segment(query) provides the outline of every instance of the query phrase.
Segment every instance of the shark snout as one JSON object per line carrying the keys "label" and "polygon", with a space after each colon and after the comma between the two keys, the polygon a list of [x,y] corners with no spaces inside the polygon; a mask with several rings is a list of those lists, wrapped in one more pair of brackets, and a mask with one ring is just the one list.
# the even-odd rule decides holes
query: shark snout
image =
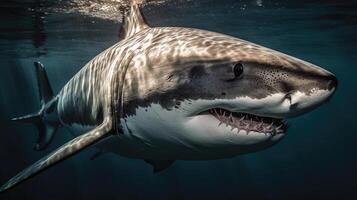
{"label": "shark snout", "polygon": [[323,104],[329,100],[332,96],[336,90],[338,83],[337,79],[331,72],[324,71],[323,73],[315,74],[309,74],[304,77],[300,77],[300,80],[296,79],[294,81],[294,86],[292,90],[286,93],[284,101],[286,101],[289,106],[289,116],[296,116],[312,110]]}

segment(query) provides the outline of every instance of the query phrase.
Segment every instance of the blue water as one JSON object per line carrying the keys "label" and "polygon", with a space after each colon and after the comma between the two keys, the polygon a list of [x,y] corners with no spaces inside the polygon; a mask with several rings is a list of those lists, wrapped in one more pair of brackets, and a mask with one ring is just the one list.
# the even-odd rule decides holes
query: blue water
{"label": "blue water", "polygon": [[[150,166],[141,161],[109,154],[92,161],[88,159],[96,150],[88,149],[37,176],[7,193],[0,195],[0,199],[52,199],[247,199],[355,199],[355,186],[357,182],[357,164],[356,153],[357,133],[356,129],[357,99],[357,4],[352,1],[315,1],[311,0],[295,1],[270,1],[206,0],[197,1],[173,0],[160,6],[150,5],[144,7],[145,16],[151,26],[183,26],[200,28],[225,33],[275,49],[319,65],[334,73],[339,78],[339,86],[335,95],[329,103],[303,116],[289,120],[291,125],[288,136],[278,144],[266,150],[230,159],[211,161],[179,161],[162,173],[153,174]],[[0,183],[4,183],[7,179],[73,137],[64,128],[57,133],[51,146],[43,152],[32,151],[36,138],[36,128],[30,125],[12,123],[7,120],[13,117],[35,111],[39,108],[38,92],[32,63],[37,60],[45,64],[54,91],[58,92],[73,75],[91,58],[117,41],[119,24],[112,21],[82,15],[75,13],[54,12],[42,9],[27,9],[49,6],[45,1],[1,1],[0,6],[0,150]]]}

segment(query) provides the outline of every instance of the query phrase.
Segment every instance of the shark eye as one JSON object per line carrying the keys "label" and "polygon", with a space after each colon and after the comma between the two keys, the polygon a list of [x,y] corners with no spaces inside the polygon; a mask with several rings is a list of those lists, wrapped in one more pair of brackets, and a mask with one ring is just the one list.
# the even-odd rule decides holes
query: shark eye
{"label": "shark eye", "polygon": [[243,65],[240,63],[236,63],[233,68],[233,71],[236,78],[240,76],[243,72]]}

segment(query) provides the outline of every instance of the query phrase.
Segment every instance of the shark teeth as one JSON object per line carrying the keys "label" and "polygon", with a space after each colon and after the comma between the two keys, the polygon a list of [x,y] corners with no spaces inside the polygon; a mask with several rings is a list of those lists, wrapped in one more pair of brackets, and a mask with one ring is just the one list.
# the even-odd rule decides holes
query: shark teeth
{"label": "shark teeth", "polygon": [[230,126],[231,131],[237,129],[237,133],[242,130],[246,131],[247,136],[251,131],[262,133],[268,135],[274,136],[278,133],[282,133],[286,131],[287,126],[285,124],[283,120],[266,117],[263,117],[255,115],[244,113],[231,112],[231,111],[219,108],[209,109],[209,113],[219,120],[218,126],[225,124],[226,127]]}

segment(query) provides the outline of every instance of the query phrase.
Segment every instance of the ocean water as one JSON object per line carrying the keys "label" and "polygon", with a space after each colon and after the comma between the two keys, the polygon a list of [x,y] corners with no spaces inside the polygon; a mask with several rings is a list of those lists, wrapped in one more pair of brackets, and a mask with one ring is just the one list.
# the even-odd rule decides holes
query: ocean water
{"label": "ocean water", "polygon": [[[8,200],[17,199],[55,200],[66,199],[243,199],[356,199],[355,191],[357,183],[357,147],[356,115],[357,111],[357,4],[353,1],[321,0],[282,1],[249,0],[172,0],[158,2],[152,1],[143,7],[143,12],[151,26],[181,26],[205,29],[225,33],[275,49],[316,64],[334,73],[340,82],[336,93],[329,103],[305,115],[289,120],[291,125],[287,137],[276,145],[266,150],[229,159],[210,161],[177,161],[173,166],[159,174],[153,174],[151,167],[142,161],[108,154],[93,161],[89,159],[95,150],[90,148],[31,179],[5,194],[0,194],[0,199]],[[56,135],[50,147],[41,153],[32,150],[36,137],[36,128],[30,125],[12,123],[8,119],[17,116],[39,110],[39,101],[33,65],[33,61],[40,61],[45,64],[53,90],[57,93],[75,73],[90,59],[117,41],[120,23],[115,21],[117,14],[107,7],[116,5],[116,1],[97,1],[98,8],[87,9],[89,5],[79,1],[64,1],[19,0],[0,2],[0,184],[73,137],[67,130],[61,129]]]}

